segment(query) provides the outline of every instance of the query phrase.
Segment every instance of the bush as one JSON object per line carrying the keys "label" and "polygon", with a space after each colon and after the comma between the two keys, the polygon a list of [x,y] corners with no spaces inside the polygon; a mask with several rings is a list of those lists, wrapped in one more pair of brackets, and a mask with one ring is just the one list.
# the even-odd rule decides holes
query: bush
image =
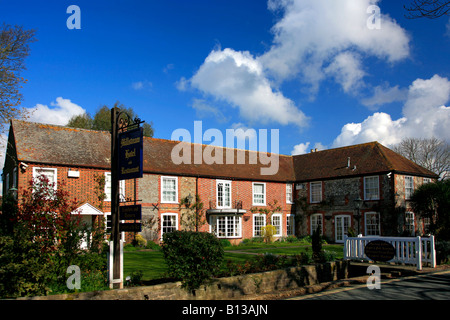
{"label": "bush", "polygon": [[203,232],[181,231],[176,231],[164,234],[163,239],[162,249],[168,269],[168,273],[170,277],[177,278],[182,280],[182,287],[192,290],[197,288],[206,281],[218,274],[223,258],[224,252],[221,243],[214,234]]}
{"label": "bush", "polygon": [[143,238],[143,236],[139,234],[136,234],[134,240],[133,238],[132,245],[135,247],[146,247],[147,243],[147,240]]}
{"label": "bush", "polygon": [[274,236],[276,232],[276,227],[272,225],[268,225],[261,228],[265,243],[272,243],[273,241]]}

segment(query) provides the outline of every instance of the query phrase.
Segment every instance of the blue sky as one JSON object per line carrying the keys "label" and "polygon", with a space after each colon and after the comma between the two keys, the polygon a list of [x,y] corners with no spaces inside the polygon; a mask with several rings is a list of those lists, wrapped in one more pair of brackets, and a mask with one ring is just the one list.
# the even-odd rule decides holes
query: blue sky
{"label": "blue sky", "polygon": [[[435,137],[450,141],[450,22],[449,18],[408,20],[404,16],[403,1],[336,0],[260,1],[233,0],[185,1],[56,1],[0,1],[0,21],[35,29],[38,41],[33,44],[22,76],[28,80],[22,91],[24,96],[23,107],[34,111],[29,120],[64,125],[72,115],[88,112],[93,115],[102,104],[111,107],[117,101],[135,110],[144,121],[153,122],[156,138],[170,139],[175,129],[183,128],[193,132],[195,120],[202,120],[203,130],[214,127],[224,133],[229,128],[279,129],[279,152],[283,154],[304,153],[315,147],[324,149],[377,140],[387,146],[406,137]],[[65,11],[71,5],[79,6],[81,29],[68,29],[66,23],[71,14]],[[366,10],[374,3],[380,10],[379,18]]]}

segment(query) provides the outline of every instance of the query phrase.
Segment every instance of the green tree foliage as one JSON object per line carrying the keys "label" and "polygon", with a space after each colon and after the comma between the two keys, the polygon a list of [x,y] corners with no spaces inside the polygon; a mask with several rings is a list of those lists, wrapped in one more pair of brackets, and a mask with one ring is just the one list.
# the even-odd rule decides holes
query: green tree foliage
{"label": "green tree foliage", "polygon": [[[88,230],[81,222],[81,216],[76,211],[78,204],[76,200],[69,200],[69,193],[63,189],[65,184],[59,183],[57,191],[45,176],[40,176],[29,182],[29,187],[22,191],[20,201],[14,205],[14,201],[9,199],[8,205],[3,207],[0,241],[0,298],[30,295],[45,295],[53,288],[66,288],[67,268],[71,265],[77,265],[82,270],[90,274],[94,271],[102,276],[106,270],[106,256],[101,254],[101,248],[104,237],[104,227],[100,224],[94,225],[93,230]],[[89,250],[81,250],[81,241],[88,233],[93,235]],[[5,210],[12,210],[16,215],[6,213]]]}
{"label": "green tree foliage", "polygon": [[[104,105],[98,109],[93,118],[88,114],[84,114],[73,116],[69,121],[67,125],[69,127],[88,129],[95,130],[107,131],[111,131],[111,110],[108,106]],[[117,102],[113,105],[121,110],[119,111],[124,111],[133,119],[139,116],[130,108],[126,108],[122,103]],[[149,137],[153,137],[154,132],[153,128],[152,123],[143,123],[144,136]]]}
{"label": "green tree foliage", "polygon": [[442,240],[450,241],[450,179],[437,181],[438,182],[424,184],[417,188],[411,198],[414,211],[422,216],[430,219],[430,232],[435,235],[436,235],[437,239]]}
{"label": "green tree foliage", "polygon": [[214,234],[203,232],[181,231],[176,231],[164,234],[163,239],[162,249],[167,266],[169,275],[174,278],[182,279],[182,286],[189,290],[193,290],[199,288],[199,286],[219,273],[224,254],[224,250],[220,242]]}
{"label": "green tree foliage", "polygon": [[3,131],[5,125],[8,124],[10,119],[24,116],[23,111],[18,108],[21,102],[23,97],[20,92],[21,86],[27,81],[19,75],[25,68],[24,60],[28,56],[30,51],[29,44],[35,41],[35,30],[25,30],[20,26],[14,26],[3,24],[0,28],[0,128]]}

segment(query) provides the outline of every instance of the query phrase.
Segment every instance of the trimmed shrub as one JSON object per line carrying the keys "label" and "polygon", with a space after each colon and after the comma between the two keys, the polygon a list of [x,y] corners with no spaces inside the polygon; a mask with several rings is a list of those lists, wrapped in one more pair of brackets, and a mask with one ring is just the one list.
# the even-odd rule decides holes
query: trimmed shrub
{"label": "trimmed shrub", "polygon": [[183,287],[189,290],[193,290],[199,288],[201,284],[218,274],[223,258],[224,253],[222,244],[216,236],[210,233],[203,232],[181,231],[175,231],[173,232],[164,234],[163,239],[162,249],[167,266],[169,276],[174,278],[181,279]]}

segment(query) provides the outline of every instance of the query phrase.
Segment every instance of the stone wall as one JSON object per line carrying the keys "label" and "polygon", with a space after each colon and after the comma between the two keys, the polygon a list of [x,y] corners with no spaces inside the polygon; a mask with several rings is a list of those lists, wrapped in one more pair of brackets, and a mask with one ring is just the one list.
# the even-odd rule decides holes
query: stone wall
{"label": "stone wall", "polygon": [[40,297],[32,297],[18,298],[22,300],[217,300],[240,299],[247,295],[262,294],[283,290],[296,289],[306,286],[348,278],[348,262],[344,261],[337,261],[323,264],[311,265],[290,268],[266,272],[216,279],[209,284],[201,287],[193,292],[189,292],[181,287],[181,282],[176,282],[150,286],[82,293],[57,295]]}

